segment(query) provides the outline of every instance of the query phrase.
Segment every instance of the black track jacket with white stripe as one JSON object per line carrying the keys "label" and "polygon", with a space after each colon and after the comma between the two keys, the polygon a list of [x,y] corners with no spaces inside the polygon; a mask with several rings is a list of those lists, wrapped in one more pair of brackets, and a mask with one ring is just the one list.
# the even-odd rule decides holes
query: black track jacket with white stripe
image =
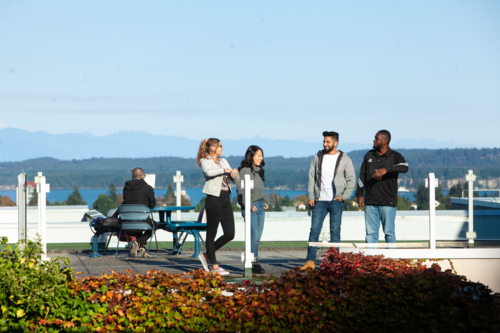
{"label": "black track jacket with white stripe", "polygon": [[[379,155],[376,150],[370,150],[365,156],[360,169],[360,176],[358,182],[356,194],[358,198],[363,196],[363,192],[365,192],[365,205],[388,206],[397,207],[398,174],[407,172],[409,168],[407,163],[401,154],[389,148],[383,155]],[[376,170],[386,168],[387,173],[383,176],[381,180],[377,180],[373,177]]]}

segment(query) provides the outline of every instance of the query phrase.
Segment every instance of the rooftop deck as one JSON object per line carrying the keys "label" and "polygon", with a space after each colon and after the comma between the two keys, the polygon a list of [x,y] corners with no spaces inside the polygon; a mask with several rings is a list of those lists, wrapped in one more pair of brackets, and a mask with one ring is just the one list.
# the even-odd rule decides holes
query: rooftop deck
{"label": "rooftop deck", "polygon": [[[66,256],[71,259],[71,266],[78,272],[83,272],[77,277],[97,276],[108,274],[112,270],[123,273],[128,269],[132,270],[134,274],[144,274],[148,271],[153,269],[165,271],[172,274],[188,272],[194,269],[203,269],[199,259],[191,257],[193,253],[193,248],[185,248],[179,256],[170,255],[164,250],[160,253],[160,257],[151,259],[133,258],[117,259],[112,251],[99,258],[90,258],[90,250],[49,250],[49,257]],[[274,245],[264,243],[259,249],[259,258],[266,273],[263,277],[271,274],[276,277],[280,276],[282,272],[301,266],[305,263],[306,253],[306,244],[289,243],[291,246],[278,247]],[[488,286],[495,292],[500,293],[500,259],[453,259],[452,261],[458,274],[463,275],[473,281],[478,281]],[[241,261],[241,254],[245,250],[240,242],[232,242],[217,252],[217,260],[221,266],[231,272],[229,278],[244,277],[244,265]],[[467,242],[437,242],[437,248],[467,248]],[[475,248],[496,248],[500,252],[500,241],[480,241],[475,244]],[[317,269],[322,259],[321,256],[326,249],[318,249],[316,263]],[[451,268],[448,260],[443,260],[438,263],[443,270]],[[341,249],[341,251],[349,252],[353,249]]]}

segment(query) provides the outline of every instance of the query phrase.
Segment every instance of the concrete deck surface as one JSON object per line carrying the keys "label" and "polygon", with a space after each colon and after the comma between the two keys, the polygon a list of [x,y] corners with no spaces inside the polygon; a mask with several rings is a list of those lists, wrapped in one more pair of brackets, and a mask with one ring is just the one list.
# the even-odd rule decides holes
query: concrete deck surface
{"label": "concrete deck surface", "polygon": [[[113,250],[108,251],[106,255],[99,258],[90,258],[90,251],[83,250],[48,251],[49,259],[58,256],[71,258],[70,264],[76,272],[83,272],[77,277],[99,276],[103,274],[109,274],[111,270],[123,273],[130,268],[134,274],[143,274],[152,269],[166,271],[171,274],[188,272],[194,269],[202,269],[202,265],[199,259],[191,257],[195,251],[191,248],[187,248],[179,255],[171,255],[165,250],[160,250],[160,256],[156,258],[145,259],[141,258],[116,258]],[[500,294],[500,259],[451,259],[458,274],[463,275],[472,281],[483,283],[495,292]],[[280,276],[282,272],[304,265],[307,252],[305,248],[259,248],[259,260],[266,272],[261,278],[271,274],[276,277]],[[241,248],[229,248],[221,248],[216,254],[219,265],[230,272],[229,278],[244,277],[244,264],[241,260],[241,254],[245,250]],[[445,242],[438,245],[450,248],[462,248],[467,247],[467,242]],[[499,241],[477,243],[476,247],[486,247],[498,249],[500,253]],[[316,267],[319,268],[325,248],[319,248],[317,254]],[[443,270],[450,269],[450,264],[447,259],[437,262]],[[119,255],[124,256],[128,255],[128,251],[120,250]],[[428,261],[430,266],[433,262]]]}
{"label": "concrete deck surface", "polygon": [[[202,265],[199,259],[191,257],[194,252],[188,249],[179,255],[170,255],[165,251],[160,252],[160,257],[147,259],[139,258],[129,258],[117,259],[114,252],[108,252],[106,255],[99,258],[90,258],[90,252],[55,252],[49,251],[48,258],[55,258],[56,256],[69,257],[71,261],[70,266],[72,266],[76,272],[83,272],[77,277],[80,278],[91,276],[99,276],[103,274],[109,274],[111,270],[123,273],[129,269],[133,270],[133,274],[143,274],[152,269],[166,271],[171,274],[187,272],[196,269],[201,269]],[[266,272],[263,276],[270,274],[274,276],[280,276],[282,272],[305,264],[306,249],[275,249],[271,250],[259,250],[259,259],[262,266]],[[244,249],[235,249],[233,250],[219,250],[216,254],[219,265],[230,272],[230,277],[244,277],[244,264],[241,260],[241,254]],[[321,255],[325,250],[319,250],[316,262],[318,267],[321,261]],[[118,255],[125,255],[129,252],[121,251]]]}

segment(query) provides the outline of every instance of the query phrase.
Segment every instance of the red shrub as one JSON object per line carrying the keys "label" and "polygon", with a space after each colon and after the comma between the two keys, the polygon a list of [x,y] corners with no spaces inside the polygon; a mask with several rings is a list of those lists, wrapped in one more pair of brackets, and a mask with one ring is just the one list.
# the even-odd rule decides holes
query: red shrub
{"label": "red shrub", "polygon": [[382,255],[376,256],[366,256],[361,253],[339,253],[333,246],[323,254],[324,258],[320,265],[321,270],[321,274],[340,279],[362,275],[367,273],[374,274],[381,274],[391,276],[406,273],[415,273],[427,269],[419,262],[414,263],[412,260],[405,259],[397,260],[386,258]]}

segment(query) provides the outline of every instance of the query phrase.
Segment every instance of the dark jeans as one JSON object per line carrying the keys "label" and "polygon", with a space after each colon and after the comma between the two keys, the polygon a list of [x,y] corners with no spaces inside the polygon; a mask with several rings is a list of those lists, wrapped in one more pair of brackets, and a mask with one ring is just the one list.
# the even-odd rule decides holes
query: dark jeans
{"label": "dark jeans", "polygon": [[[221,191],[219,197],[207,195],[205,206],[207,217],[206,247],[209,260],[212,265],[218,264],[217,263],[215,252],[234,238],[235,234],[235,228],[233,211],[231,205],[229,191]],[[214,242],[218,229],[219,223],[221,224],[224,234]]]}
{"label": "dark jeans", "polygon": [[[129,236],[133,236],[137,238],[137,242],[144,247],[147,243],[152,234],[152,230],[141,231],[131,230],[127,230],[121,234],[126,236],[125,237]],[[157,223],[149,218],[146,221],[149,225],[154,227],[156,230],[157,224]]]}
{"label": "dark jeans", "polygon": [[[335,243],[339,243],[340,239],[341,221],[344,204],[344,202],[334,200],[332,201],[316,201],[312,211],[311,228],[309,238],[309,242],[318,242],[323,223],[327,214],[330,213],[330,242]],[[308,249],[307,260],[312,261],[316,260],[317,251],[317,247],[309,246]]]}

